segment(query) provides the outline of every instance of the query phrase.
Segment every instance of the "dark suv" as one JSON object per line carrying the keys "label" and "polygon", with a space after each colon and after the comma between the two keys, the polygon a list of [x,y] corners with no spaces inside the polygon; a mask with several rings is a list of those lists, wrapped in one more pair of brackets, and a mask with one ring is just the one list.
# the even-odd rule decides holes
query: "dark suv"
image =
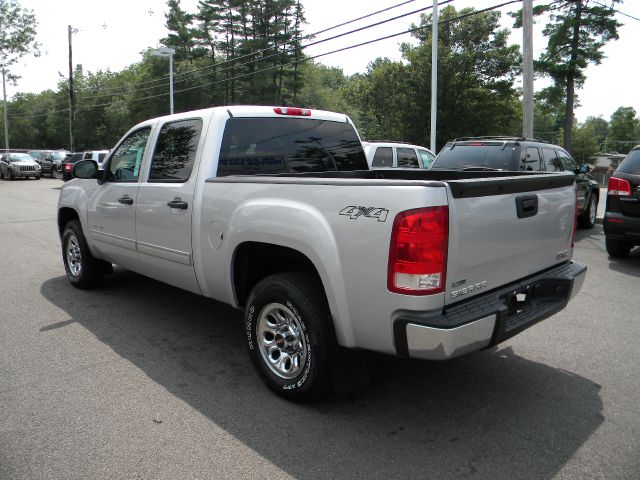
{"label": "dark suv", "polygon": [[599,184],[589,173],[589,165],[583,165],[579,168],[569,154],[561,147],[541,140],[515,137],[465,137],[446,144],[437,157],[431,169],[506,171],[567,171],[575,173],[578,199],[578,224],[584,228],[593,228],[596,222],[597,207],[599,200]]}
{"label": "dark suv", "polygon": [[640,245],[640,145],[631,151],[618,167],[609,180],[604,221],[603,224],[606,241],[606,249],[611,257],[626,257],[634,246]]}

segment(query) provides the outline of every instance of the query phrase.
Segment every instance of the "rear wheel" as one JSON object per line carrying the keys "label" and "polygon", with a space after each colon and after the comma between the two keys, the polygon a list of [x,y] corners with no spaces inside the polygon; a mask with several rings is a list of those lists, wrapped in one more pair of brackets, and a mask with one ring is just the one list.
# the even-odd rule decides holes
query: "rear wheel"
{"label": "rear wheel", "polygon": [[593,193],[589,198],[585,211],[578,219],[579,225],[583,228],[590,229],[594,227],[596,223],[597,213],[598,199]]}
{"label": "rear wheel", "polygon": [[66,224],[63,235],[62,242],[62,251],[65,270],[68,280],[75,286],[82,289],[87,289],[96,287],[103,281],[103,270],[101,267],[100,261],[94,258],[89,250],[80,224],[78,220],[72,220]]}
{"label": "rear wheel", "polygon": [[605,243],[607,252],[611,257],[618,258],[624,258],[628,256],[632,247],[632,245],[628,243],[617,240],[606,238]]}
{"label": "rear wheel", "polygon": [[324,397],[330,393],[331,389],[329,358],[333,335],[329,325],[329,311],[322,287],[312,276],[303,273],[291,272],[289,273],[272,275],[259,282],[252,291],[248,299],[245,314],[245,331],[249,354],[260,376],[267,386],[286,399],[294,401],[308,401]]}

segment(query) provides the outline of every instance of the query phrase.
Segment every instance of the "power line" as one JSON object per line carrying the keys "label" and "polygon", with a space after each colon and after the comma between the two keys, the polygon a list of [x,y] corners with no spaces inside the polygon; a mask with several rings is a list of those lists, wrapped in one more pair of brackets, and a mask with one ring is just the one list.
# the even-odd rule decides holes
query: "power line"
{"label": "power line", "polygon": [[[431,28],[431,24],[411,28],[406,30],[367,41],[326,52],[284,64],[277,65],[239,75],[226,79],[217,80],[203,84],[173,91],[179,93],[206,87],[216,84],[226,82],[277,69],[298,64],[332,54],[341,52],[362,46],[393,38],[429,28]],[[440,20],[438,24],[445,24],[490,11],[496,10],[505,6],[516,3],[520,3],[523,0],[511,0],[489,7],[453,17]],[[169,95],[168,91],[163,93],[140,98],[135,98],[127,100],[128,102],[146,100],[165,96]],[[78,106],[78,108],[86,108],[90,109],[105,106],[111,105],[111,102],[97,105]]]}
{"label": "power line", "polygon": [[640,18],[634,16],[613,8],[613,6],[606,5],[596,1],[594,1],[594,3],[600,6],[608,9],[619,14],[627,17],[640,22]]}
{"label": "power line", "polygon": [[[174,84],[206,77],[208,74],[193,76],[194,73],[210,69],[215,69],[228,64],[232,64],[236,61],[284,46],[290,45],[290,42],[276,44],[245,54],[228,59],[222,62],[195,69],[185,72],[175,74],[174,78],[184,76],[191,75],[191,77],[177,80],[174,81]],[[373,27],[430,9],[430,6],[422,8],[379,22],[324,39],[316,41],[301,47],[297,47],[300,49],[332,40]],[[362,16],[322,30],[304,36],[310,38],[337,28],[359,21],[413,2],[414,0],[408,0],[383,9],[372,12]],[[164,87],[164,84],[160,84],[128,91],[118,92],[111,94],[106,93],[82,98],[87,99],[103,97],[113,95],[120,93],[133,93],[137,91],[147,90],[160,87]],[[155,83],[161,81],[165,81],[169,77],[166,75],[158,79],[138,83],[133,85],[142,85],[148,83]],[[219,73],[229,70],[234,67],[238,67],[253,63],[254,60],[236,65],[232,65],[229,68],[221,69]],[[262,61],[287,52],[277,52],[273,54],[259,59]],[[130,87],[123,86],[104,90],[102,91],[115,90],[125,90]],[[454,0],[445,0],[438,5],[444,5],[452,2]],[[288,50],[289,52],[298,48],[295,47]]]}

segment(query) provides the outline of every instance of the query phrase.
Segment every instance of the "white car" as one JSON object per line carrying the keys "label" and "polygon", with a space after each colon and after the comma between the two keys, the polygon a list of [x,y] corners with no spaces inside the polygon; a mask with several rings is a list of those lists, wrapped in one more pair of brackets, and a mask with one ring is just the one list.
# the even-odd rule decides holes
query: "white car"
{"label": "white car", "polygon": [[433,163],[435,155],[432,151],[424,147],[420,146],[396,142],[392,142],[373,141],[371,142],[363,142],[363,146],[370,169],[393,168],[410,168],[429,169]]}
{"label": "white car", "polygon": [[91,160],[95,161],[98,165],[99,170],[103,170],[103,164],[106,157],[110,150],[95,150],[93,151],[85,151],[82,160]]}

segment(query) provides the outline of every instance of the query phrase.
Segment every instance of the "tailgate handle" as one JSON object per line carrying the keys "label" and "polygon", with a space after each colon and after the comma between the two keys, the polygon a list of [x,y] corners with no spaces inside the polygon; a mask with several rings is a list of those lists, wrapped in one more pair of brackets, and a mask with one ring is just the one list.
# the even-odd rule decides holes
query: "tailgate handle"
{"label": "tailgate handle", "polygon": [[534,216],[538,213],[538,195],[527,195],[525,196],[520,196],[516,198],[517,214],[518,218],[526,218]]}

